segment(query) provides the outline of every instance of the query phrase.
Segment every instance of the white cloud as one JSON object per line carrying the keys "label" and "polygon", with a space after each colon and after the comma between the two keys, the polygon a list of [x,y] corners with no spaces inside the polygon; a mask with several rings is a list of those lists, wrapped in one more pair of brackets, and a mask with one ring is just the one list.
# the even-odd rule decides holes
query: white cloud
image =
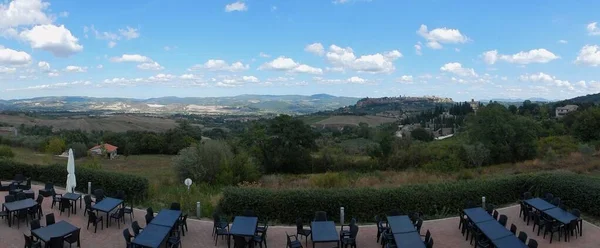
{"label": "white cloud", "polygon": [[296,79],[292,77],[277,77],[275,78],[268,78],[267,81],[272,82],[288,82]]}
{"label": "white cloud", "polygon": [[332,0],[332,3],[337,4],[344,4],[352,2],[370,2],[373,0]]}
{"label": "white cloud", "polygon": [[279,8],[277,6],[271,6],[271,11],[275,11]]}
{"label": "white cloud", "polygon": [[557,42],[561,44],[566,44],[569,42],[566,40],[558,40]]}
{"label": "white cloud", "polygon": [[108,43],[108,47],[110,48],[114,48],[117,44],[117,43],[113,41],[109,41]]}
{"label": "white cloud", "polygon": [[178,46],[165,46],[164,49],[166,51],[170,51],[178,48],[176,47]]}
{"label": "white cloud", "polygon": [[263,58],[267,58],[272,57],[270,55],[262,52],[261,53],[260,51],[259,56]]}
{"label": "white cloud", "polygon": [[0,4],[0,30],[2,29],[23,26],[28,26],[42,24],[49,24],[53,22],[53,18],[44,12],[50,7],[50,3],[39,0],[15,0],[8,3],[5,2]]}
{"label": "white cloud", "polygon": [[38,66],[42,71],[46,71],[50,70],[50,64],[48,62],[44,61],[40,61],[39,63],[38,61]]}
{"label": "white cloud", "polygon": [[595,67],[600,65],[600,46],[596,45],[584,45],[586,46],[582,47],[575,61],[575,63],[580,64],[582,64]]}
{"label": "white cloud", "polygon": [[253,76],[243,76],[242,79],[243,81],[253,83],[258,83],[259,81],[259,79],[257,77]]}
{"label": "white cloud", "polygon": [[96,66],[97,69],[101,69],[104,67],[102,66],[104,65],[100,64]]}
{"label": "white cloud", "polygon": [[89,85],[93,84],[89,81],[74,81],[72,82],[67,82],[51,84],[47,84],[30,86],[23,88],[18,88],[6,89],[6,91],[15,91],[34,90],[45,90],[58,89],[67,88],[73,86],[82,86]]}
{"label": "white cloud", "polygon": [[0,64],[19,65],[23,65],[28,64],[31,62],[32,58],[28,53],[21,51],[17,51],[9,48],[5,48],[2,46],[0,46]]}
{"label": "white cloud", "polygon": [[248,70],[250,66],[239,61],[234,63],[230,64],[223,60],[217,59],[211,59],[209,60],[203,64],[197,64],[188,69],[188,71],[193,71],[203,69],[211,71],[225,71],[234,72]]}
{"label": "white cloud", "polygon": [[395,70],[394,61],[403,56],[399,51],[395,50],[383,53],[384,54],[378,53],[370,55],[363,55],[357,58],[353,50],[349,47],[343,48],[335,45],[331,45],[326,55],[327,60],[336,67],[339,67],[358,72],[377,73],[390,73]]}
{"label": "white cloud", "polygon": [[51,70],[53,71],[48,72],[48,76],[51,77],[58,77],[60,74],[55,70]]}
{"label": "white cloud", "polygon": [[258,70],[270,70],[290,72],[314,74],[323,74],[323,69],[319,68],[312,67],[305,64],[300,64],[294,61],[293,59],[282,56],[275,59],[260,66]]}
{"label": "white cloud", "polygon": [[345,79],[327,79],[320,77],[314,77],[313,80],[314,81],[321,84],[368,84],[372,83],[370,81],[363,78],[356,76],[355,76]]}
{"label": "white cloud", "polygon": [[[574,84],[573,84],[568,81],[557,79],[556,77],[540,72],[541,73],[533,74],[528,74],[522,75],[518,78],[522,81],[533,82],[544,82],[548,84],[548,85],[552,85],[558,87],[562,87],[566,88],[570,90],[575,90],[575,88]],[[575,84],[581,87],[581,83],[582,81],[579,82]],[[583,82],[583,86],[585,87],[585,82]]]}
{"label": "white cloud", "polygon": [[437,28],[430,31],[426,25],[422,24],[417,32],[421,36],[427,40],[427,46],[433,49],[441,49],[443,44],[452,44],[465,43],[470,39],[464,35],[457,29],[450,29],[445,27],[441,28]]}
{"label": "white cloud", "polygon": [[85,72],[87,71],[87,67],[74,66],[70,65],[66,67],[65,67],[64,71],[67,72]]}
{"label": "white cloud", "polygon": [[148,63],[144,63],[137,65],[137,68],[144,70],[161,70],[165,68],[156,62],[146,62]]}
{"label": "white cloud", "polygon": [[32,48],[37,49],[41,49],[50,52],[54,55],[60,57],[67,57],[83,50],[83,46],[78,43],[78,39],[72,35],[70,31],[63,26],[65,25],[57,26],[49,24],[35,26],[32,29],[21,32],[19,36],[24,40],[29,42]]}
{"label": "white cloud", "polygon": [[63,11],[59,13],[59,16],[65,18],[69,16],[69,12],[65,11]]}
{"label": "white cloud", "polygon": [[497,50],[492,50],[484,52],[482,55],[484,62],[491,65],[496,63],[499,59],[500,60],[510,63],[522,64],[523,65],[533,63],[547,63],[560,57],[549,51],[543,48],[538,49],[533,49],[529,51],[522,51],[516,54],[508,55],[499,54]]}
{"label": "white cloud", "polygon": [[0,66],[0,74],[14,73],[16,70],[16,68],[8,67],[6,67]]}
{"label": "white cloud", "polygon": [[225,5],[225,11],[228,12],[241,11],[247,11],[248,9],[248,8],[245,3],[241,1],[238,1],[233,3]]}
{"label": "white cloud", "polygon": [[402,75],[401,77],[397,79],[397,82],[402,83],[409,84],[413,83],[413,76],[411,75]]}
{"label": "white cloud", "polygon": [[478,76],[472,68],[464,68],[460,63],[454,62],[452,63],[448,63],[444,65],[440,68],[441,71],[448,72],[455,74],[459,76],[468,77],[476,77]]}
{"label": "white cloud", "polygon": [[121,36],[128,40],[134,39],[139,37],[140,35],[137,29],[127,26],[125,29],[120,29],[118,30]]}
{"label": "white cloud", "polygon": [[313,53],[313,54],[321,56],[324,55],[325,51],[325,50],[322,44],[320,43],[312,43],[314,44],[307,45],[304,50],[307,52]]}
{"label": "white cloud", "polygon": [[589,23],[586,28],[588,32],[588,35],[595,36],[600,35],[600,27],[599,29],[597,25],[598,23],[596,22],[591,22],[593,23]]}
{"label": "white cloud", "polygon": [[110,59],[113,62],[132,62],[141,63],[152,62],[152,59],[148,58],[148,57],[137,54],[124,54],[120,57],[114,57]]}
{"label": "white cloud", "polygon": [[421,54],[422,56],[422,43],[420,42],[416,42],[418,43],[414,45],[415,51],[416,54],[420,56]]}

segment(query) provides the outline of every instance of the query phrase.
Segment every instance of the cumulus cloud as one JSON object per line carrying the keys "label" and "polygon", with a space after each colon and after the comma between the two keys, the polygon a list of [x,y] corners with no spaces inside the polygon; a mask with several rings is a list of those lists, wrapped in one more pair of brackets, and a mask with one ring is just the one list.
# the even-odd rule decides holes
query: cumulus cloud
{"label": "cumulus cloud", "polygon": [[59,89],[66,88],[74,86],[82,86],[89,85],[93,84],[89,81],[74,81],[72,82],[68,82],[49,84],[38,85],[30,86],[23,88],[16,88],[6,89],[6,91],[17,91],[36,90],[46,90]]}
{"label": "cumulus cloud", "polygon": [[249,9],[243,1],[238,1],[233,3],[225,5],[225,12],[230,12],[239,11],[241,12],[246,11]]}
{"label": "cumulus cloud", "polygon": [[39,49],[47,51],[58,57],[67,57],[83,50],[83,46],[78,43],[78,39],[72,35],[70,31],[63,26],[65,25],[57,26],[50,24],[34,26],[32,29],[23,31],[19,35],[22,39],[30,43],[31,47],[35,49]]}
{"label": "cumulus cloud", "polygon": [[325,50],[322,44],[320,43],[312,43],[314,44],[307,45],[304,50],[308,52],[313,53],[313,54],[321,56],[324,55],[325,51]]}
{"label": "cumulus cloud", "polygon": [[548,84],[548,85],[552,85],[558,87],[562,87],[566,88],[570,90],[575,90],[575,85],[580,85],[581,87],[582,83],[583,82],[584,87],[586,82],[582,81],[581,81],[576,84],[574,84],[568,81],[564,80],[557,79],[557,78],[548,74],[541,72],[540,72],[536,74],[528,74],[522,75],[518,78],[522,81],[531,82],[544,82]]}
{"label": "cumulus cloud", "polygon": [[418,43],[414,45],[415,51],[416,54],[420,56],[421,54],[422,56],[422,43],[420,42],[416,42]]}
{"label": "cumulus cloud", "polygon": [[566,40],[558,40],[557,42],[561,44],[566,44],[569,42]]}
{"label": "cumulus cloud", "polygon": [[122,56],[118,57],[114,57],[110,59],[113,62],[133,62],[140,63],[151,62],[153,61],[149,58],[145,56],[137,54],[123,54]]}
{"label": "cumulus cloud", "polygon": [[23,26],[29,26],[41,24],[49,24],[54,21],[52,17],[46,14],[46,10],[50,7],[50,3],[39,0],[15,0],[8,2],[0,3],[0,30],[8,28]]}
{"label": "cumulus cloud", "polygon": [[538,49],[534,49],[529,51],[522,51],[518,53],[510,55],[499,54],[497,50],[492,50],[484,52],[482,55],[484,62],[490,65],[495,64],[499,60],[506,61],[504,62],[526,65],[524,64],[539,63],[547,63],[559,58],[560,57],[549,51],[543,48]]}
{"label": "cumulus cloud", "polygon": [[584,45],[586,46],[582,47],[575,61],[576,64],[581,64],[595,67],[600,65],[600,46],[596,45]]}
{"label": "cumulus cloud", "polygon": [[443,48],[442,44],[454,44],[465,43],[470,39],[464,35],[457,29],[450,29],[445,27],[441,28],[437,28],[432,30],[428,30],[428,27],[425,25],[423,23],[417,31],[417,35],[418,34],[426,39],[427,43],[425,44],[429,47],[433,49],[439,49]]}
{"label": "cumulus cloud", "polygon": [[188,69],[188,71],[190,71],[203,70],[201,69],[212,71],[224,71],[235,72],[247,70],[249,69],[249,65],[243,63],[239,61],[231,64],[223,60],[217,59],[211,59],[209,60],[203,64],[197,64]]}
{"label": "cumulus cloud", "polygon": [[314,81],[321,84],[371,84],[371,82],[370,81],[363,78],[356,76],[355,76],[345,79],[327,79],[320,77],[314,77],[313,80]]}
{"label": "cumulus cloud", "polygon": [[70,65],[66,67],[65,67],[64,71],[67,72],[85,72],[87,71],[87,67],[74,66]]}
{"label": "cumulus cloud", "polygon": [[600,29],[597,22],[591,22],[593,23],[589,23],[586,28],[588,33],[588,35],[595,36],[600,35]]}
{"label": "cumulus cloud", "polygon": [[260,51],[259,56],[263,58],[267,58],[272,57],[270,55],[262,52],[261,53]]}
{"label": "cumulus cloud", "polygon": [[370,55],[364,55],[357,57],[351,47],[342,48],[336,45],[331,45],[328,52],[326,53],[326,57],[329,62],[337,68],[343,68],[358,72],[375,73],[390,73],[395,70],[394,61],[403,56],[398,50],[395,50],[382,53],[378,53]]}
{"label": "cumulus cloud", "polygon": [[128,26],[122,29],[118,29],[118,33],[107,31],[100,31],[96,29],[94,25],[88,26],[84,26],[83,30],[85,38],[88,38],[88,33],[92,33],[96,39],[100,40],[104,40],[108,41],[107,45],[110,49],[117,45],[117,41],[124,39],[129,40],[139,38],[140,35],[139,30]]}
{"label": "cumulus cloud", "polygon": [[0,66],[0,74],[4,74],[13,73],[16,71],[16,68],[8,67]]}
{"label": "cumulus cloud", "polygon": [[410,84],[413,83],[413,76],[411,75],[403,75],[396,80],[396,81],[400,83]]}
{"label": "cumulus cloud", "polygon": [[50,64],[48,62],[44,61],[40,61],[39,63],[38,61],[38,66],[42,71],[46,71],[50,70]]}
{"label": "cumulus cloud", "polygon": [[124,29],[119,29],[119,32],[121,36],[128,40],[138,38],[140,35],[137,29],[128,26]]}
{"label": "cumulus cloud", "polygon": [[476,77],[478,76],[474,70],[475,69],[469,68],[464,68],[460,63],[454,62],[452,63],[448,63],[444,65],[440,68],[441,71],[448,72],[455,74],[459,76],[468,77]]}
{"label": "cumulus cloud", "polygon": [[144,63],[137,65],[137,68],[144,70],[161,70],[165,68],[158,63],[156,62],[147,62],[149,63]]}
{"label": "cumulus cloud", "polygon": [[282,71],[294,73],[320,74],[324,71],[320,68],[312,67],[308,65],[295,62],[293,59],[282,56],[275,59],[260,66],[258,70],[269,70]]}
{"label": "cumulus cloud", "polygon": [[28,64],[31,62],[32,58],[29,54],[23,51],[17,51],[9,48],[5,48],[2,46],[0,46],[0,64],[17,65],[23,65]]}

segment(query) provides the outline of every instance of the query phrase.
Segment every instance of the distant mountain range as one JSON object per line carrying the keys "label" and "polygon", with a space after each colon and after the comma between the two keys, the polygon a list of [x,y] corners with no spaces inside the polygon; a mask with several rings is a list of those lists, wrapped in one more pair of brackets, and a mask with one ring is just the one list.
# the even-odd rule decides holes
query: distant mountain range
{"label": "distant mountain range", "polygon": [[543,98],[531,98],[525,99],[517,98],[511,99],[513,98],[504,98],[506,99],[500,98],[495,98],[497,99],[484,100],[486,99],[480,100],[478,100],[482,103],[487,103],[490,101],[495,102],[514,103],[521,103],[527,100],[531,101],[532,102],[554,102],[559,100],[550,100]]}
{"label": "distant mountain range", "polygon": [[13,100],[0,100],[0,110],[37,111],[107,112],[166,114],[177,113],[208,114],[233,114],[238,115],[274,113],[303,114],[321,111],[332,110],[342,107],[355,104],[361,98],[345,97],[339,97],[326,94],[317,94],[312,96],[294,95],[243,95],[228,97],[188,97],[184,98],[174,97],[166,97],[146,99],[116,98],[102,98],[71,96],[43,97]]}

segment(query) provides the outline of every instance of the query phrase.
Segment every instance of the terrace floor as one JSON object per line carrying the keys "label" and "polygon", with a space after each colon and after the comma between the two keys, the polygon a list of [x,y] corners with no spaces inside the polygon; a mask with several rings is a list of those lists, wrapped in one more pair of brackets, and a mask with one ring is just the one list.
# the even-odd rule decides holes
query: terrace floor
{"label": "terrace floor", "polygon": [[[131,221],[127,215],[125,224],[119,229],[114,221],[111,226],[103,230],[99,228],[95,234],[92,227],[86,231],[87,217],[83,217],[83,209],[78,209],[77,214],[69,217],[67,213],[60,214],[57,207],[51,209],[51,198],[44,198],[42,206],[44,214],[54,213],[57,221],[64,220],[82,229],[81,234],[81,243],[83,247],[126,247],[121,231],[126,227],[130,227]],[[518,205],[499,209],[500,214],[506,214],[509,218],[507,226],[513,223],[518,227],[518,231],[524,231],[539,242],[539,247],[559,248],[568,247],[595,248],[600,247],[600,227],[584,221],[583,237],[572,238],[570,242],[558,241],[556,236],[551,245],[548,236],[544,241],[541,234],[538,238],[532,230],[532,225],[527,226],[522,220],[518,218],[519,210]],[[458,230],[458,217],[444,219],[425,221],[422,228],[422,233],[429,229],[435,242],[434,247],[439,248],[466,248],[471,247]],[[189,232],[186,232],[186,236],[182,237],[183,247],[215,247],[214,240],[211,236],[212,226],[212,221],[188,219]],[[24,247],[23,233],[29,235],[29,228],[25,223],[21,223],[20,228],[14,225],[10,228],[5,220],[0,220],[0,248]],[[295,234],[295,227],[283,226],[273,226],[268,228],[268,247],[285,247],[286,241],[285,233]],[[358,241],[358,247],[365,248],[375,248],[382,247],[375,241],[376,229],[374,225],[360,226]],[[144,216],[146,210],[136,210],[134,219],[143,227],[145,223]],[[223,248],[227,247],[227,241],[219,239],[218,247]],[[37,193],[43,186],[33,185],[32,190]],[[316,247],[332,247],[333,244],[317,244]],[[308,246],[305,245],[304,238],[302,242],[305,247],[313,247],[309,237]],[[3,199],[8,192],[0,192],[0,199]],[[57,189],[57,193],[64,193],[64,190]],[[45,219],[40,222],[45,227]],[[155,208],[155,212],[160,211]]]}

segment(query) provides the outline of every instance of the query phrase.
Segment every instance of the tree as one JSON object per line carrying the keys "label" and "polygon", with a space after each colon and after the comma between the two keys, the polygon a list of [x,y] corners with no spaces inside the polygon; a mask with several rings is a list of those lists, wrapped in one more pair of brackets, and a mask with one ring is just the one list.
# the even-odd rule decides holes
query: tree
{"label": "tree", "polygon": [[514,105],[510,105],[508,109],[512,114],[517,114],[518,112],[518,108]]}
{"label": "tree", "polygon": [[69,149],[70,147],[73,151],[75,159],[76,158],[86,157],[88,153],[88,149],[86,145],[83,143],[76,142],[69,145]]}
{"label": "tree", "polygon": [[10,147],[5,145],[0,145],[0,158],[13,158],[15,155]]}
{"label": "tree", "polygon": [[412,131],[411,132],[411,137],[416,140],[424,141],[429,142],[427,141],[432,141],[434,138],[432,134],[428,131],[423,128],[419,128],[421,127],[417,128]]}
{"label": "tree", "polygon": [[475,167],[479,167],[489,159],[490,151],[481,143],[479,142],[473,145],[466,145],[468,144],[463,145],[463,148],[469,162],[471,166]]}
{"label": "tree", "polygon": [[66,145],[64,140],[58,137],[52,137],[48,142],[45,148],[46,153],[55,154],[53,155],[58,155],[64,152],[66,148]]}
{"label": "tree", "polygon": [[584,142],[600,140],[600,131],[598,130],[600,127],[600,107],[594,107],[581,111],[577,111],[575,114],[575,119],[572,125],[572,130],[573,135]]}
{"label": "tree", "polygon": [[218,175],[224,163],[229,163],[234,156],[229,147],[224,141],[207,140],[183,149],[173,159],[172,163],[176,170],[180,180],[190,178],[194,181],[200,182],[215,183]]}

